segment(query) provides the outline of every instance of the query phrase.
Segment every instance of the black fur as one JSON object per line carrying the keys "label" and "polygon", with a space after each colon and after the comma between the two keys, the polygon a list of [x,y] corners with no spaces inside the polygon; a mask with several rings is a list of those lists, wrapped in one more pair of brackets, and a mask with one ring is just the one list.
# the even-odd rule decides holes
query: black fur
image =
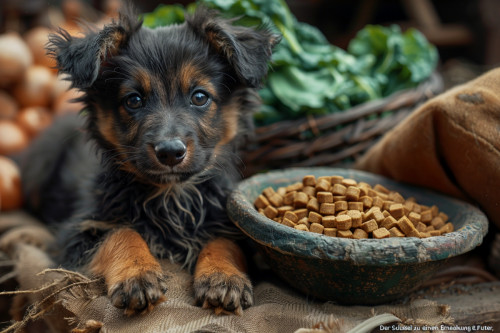
{"label": "black fur", "polygon": [[[58,223],[59,235],[60,263],[67,268],[84,268],[104,236],[116,226],[128,226],[138,231],[148,243],[153,254],[159,258],[169,258],[192,269],[201,248],[207,241],[217,236],[238,237],[239,233],[228,219],[225,210],[226,198],[239,177],[237,149],[251,129],[251,113],[260,105],[256,89],[265,75],[272,48],[280,39],[268,31],[231,26],[230,22],[217,18],[213,12],[201,8],[183,24],[155,29],[147,29],[130,14],[121,15],[120,20],[96,32],[88,32],[85,37],[73,37],[63,31],[50,38],[49,52],[56,58],[60,72],[67,75],[73,86],[85,92],[82,100],[86,106],[82,115],[82,132],[77,129],[77,120],[71,120],[74,126],[58,126],[46,132],[32,148],[23,164],[23,172],[38,181],[25,183],[25,192],[32,197],[27,199],[32,210],[48,221]],[[161,166],[150,149],[160,138],[179,137],[189,143],[189,160],[174,167]],[[213,88],[208,106],[194,106],[188,101],[199,86],[189,87],[191,80],[200,86],[199,77],[209,81],[209,89]],[[124,101],[132,94],[138,94],[145,103],[138,111],[124,108]],[[66,209],[62,215],[56,199],[49,202],[33,198],[43,196],[63,198]],[[84,131],[97,148],[94,152],[81,141]],[[195,77],[181,79],[187,65],[193,65]],[[30,166],[41,161],[52,171],[33,170]],[[79,156],[87,167],[81,168],[72,156]],[[233,136],[228,128],[237,123],[237,133]],[[58,136],[59,146],[54,144],[54,135]],[[139,84],[145,75],[147,84]]]}

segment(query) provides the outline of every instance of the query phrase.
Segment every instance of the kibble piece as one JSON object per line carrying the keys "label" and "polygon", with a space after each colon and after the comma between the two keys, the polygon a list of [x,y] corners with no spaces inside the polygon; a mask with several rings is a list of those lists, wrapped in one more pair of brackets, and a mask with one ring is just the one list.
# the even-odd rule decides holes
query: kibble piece
{"label": "kibble piece", "polygon": [[343,179],[345,178],[342,176],[331,176],[330,179],[331,185],[337,184],[341,184]]}
{"label": "kibble piece", "polygon": [[430,211],[431,209],[432,216],[433,218],[437,216],[438,216],[439,212],[439,210],[437,206],[436,205],[432,205],[434,206],[431,206]]}
{"label": "kibble piece", "polygon": [[426,232],[427,226],[422,222],[418,222],[416,226],[416,229],[421,233]]}
{"label": "kibble piece", "polygon": [[317,191],[328,191],[331,185],[329,184],[331,183],[323,179],[318,181],[315,187]]}
{"label": "kibble piece", "polygon": [[378,229],[378,225],[376,221],[375,222],[374,218],[363,223],[362,224],[361,228],[366,232],[368,233],[372,232],[377,229]]}
{"label": "kibble piece", "polygon": [[309,228],[310,231],[315,233],[322,234],[324,229],[324,226],[318,223],[311,223],[311,224]]}
{"label": "kibble piece", "polygon": [[366,195],[364,196],[363,196],[359,199],[365,209],[373,207],[372,206],[373,200],[374,199],[367,195]]}
{"label": "kibble piece", "polygon": [[404,237],[405,235],[404,233],[399,230],[395,225],[394,227],[393,227],[389,229],[390,237]]}
{"label": "kibble piece", "polygon": [[353,186],[349,186],[346,190],[345,195],[347,200],[350,201],[356,201],[359,199],[360,193],[360,189],[357,187]]}
{"label": "kibble piece", "polygon": [[395,203],[394,202],[389,200],[385,200],[382,207],[382,211],[390,211],[390,206]]}
{"label": "kibble piece", "polygon": [[316,184],[316,179],[314,175],[307,175],[303,177],[303,181],[302,181],[304,186],[313,186],[313,188]]}
{"label": "kibble piece", "polygon": [[435,217],[431,220],[431,225],[437,230],[441,228],[441,227],[445,225],[445,223],[439,215]]}
{"label": "kibble piece", "polygon": [[377,207],[382,208],[384,204],[384,200],[381,197],[377,196],[375,197],[374,198],[373,196],[372,207]]}
{"label": "kibble piece", "polygon": [[439,236],[441,235],[441,231],[437,230],[433,230],[428,232],[431,236]]}
{"label": "kibble piece", "polygon": [[331,192],[334,194],[332,195],[340,196],[344,196],[346,193],[347,188],[344,185],[340,184],[333,184]]}
{"label": "kibble piece", "polygon": [[448,215],[443,212],[439,212],[438,216],[446,223],[448,220]]}
{"label": "kibble piece", "polygon": [[377,223],[381,223],[385,218],[385,217],[382,213],[379,207],[374,206],[367,211],[365,215],[365,219],[374,219]]}
{"label": "kibble piece", "polygon": [[414,231],[418,232],[415,228],[412,222],[405,216],[402,216],[398,221],[398,227],[406,236],[410,236]]}
{"label": "kibble piece", "polygon": [[283,197],[284,197],[284,196],[286,193],[286,188],[284,187],[279,187],[276,191],[276,193]]}
{"label": "kibble piece", "polygon": [[316,195],[316,188],[311,186],[305,186],[302,190],[302,192],[307,194],[310,197],[315,197]]}
{"label": "kibble piece", "polygon": [[339,212],[341,211],[348,210],[348,206],[347,201],[338,201],[334,203],[335,207],[335,211]]}
{"label": "kibble piece", "polygon": [[363,230],[364,229],[355,229],[353,233],[353,237],[351,238],[358,239],[364,239],[369,237],[368,233]]}
{"label": "kibble piece", "polygon": [[413,229],[407,237],[414,237],[421,238],[421,235],[419,231],[415,229]]}
{"label": "kibble piece", "polygon": [[391,192],[390,194],[389,192],[388,198],[392,201],[396,203],[404,203],[405,201],[404,197],[399,193],[397,192]]}
{"label": "kibble piece", "polygon": [[298,224],[304,224],[309,230],[310,223],[307,217],[303,217],[305,218],[301,218],[297,223]]}
{"label": "kibble piece", "polygon": [[336,217],[336,226],[338,230],[348,230],[351,228],[352,224],[352,220],[350,216],[346,215],[340,215]]}
{"label": "kibble piece", "polygon": [[308,216],[308,219],[310,223],[321,223],[322,219],[322,215],[311,211]]}
{"label": "kibble piece", "polygon": [[342,201],[346,201],[346,196],[333,196],[333,202]]}
{"label": "kibble piece", "polygon": [[421,217],[421,222],[426,223],[424,224],[428,224],[432,221],[432,217],[433,218],[431,209],[427,209],[427,210],[422,211],[420,215]]}
{"label": "kibble piece", "polygon": [[255,207],[258,209],[262,208],[263,209],[265,208],[270,204],[268,200],[264,195],[260,194],[257,198],[254,203]]}
{"label": "kibble piece", "polygon": [[449,222],[447,223],[438,230],[442,233],[441,234],[452,232],[454,229],[452,223]]}
{"label": "kibble piece", "polygon": [[285,214],[285,213],[289,211],[293,211],[294,207],[293,206],[289,206],[285,205],[286,206],[281,206],[277,208],[278,210],[278,215],[281,216]]}
{"label": "kibble piece", "polygon": [[297,216],[299,220],[305,217],[307,217],[308,213],[308,210],[305,208],[301,208],[303,209],[297,209],[293,211]]}
{"label": "kibble piece", "polygon": [[274,189],[272,187],[268,187],[263,190],[263,194],[268,198],[272,196],[272,195],[276,193]]}
{"label": "kibble piece", "polygon": [[294,198],[294,206],[297,208],[301,208],[306,207],[309,200],[308,195],[302,192],[297,192]]}
{"label": "kibble piece", "polygon": [[319,209],[320,205],[317,199],[315,198],[311,198],[308,202],[306,208],[311,211],[319,212]]}
{"label": "kibble piece", "polygon": [[288,211],[286,212],[285,212],[283,217],[286,218],[287,218],[292,221],[292,222],[297,223],[299,220],[298,216],[292,211]]}
{"label": "kibble piece", "polygon": [[282,223],[283,225],[291,227],[295,227],[296,225],[297,224],[292,221],[286,218],[283,218]]}
{"label": "kibble piece", "polygon": [[420,222],[421,216],[420,214],[413,211],[408,214],[409,221],[410,220],[414,225],[415,226]]}
{"label": "kibble piece", "polygon": [[390,215],[384,219],[379,226],[384,227],[388,230],[389,230],[397,225],[397,220],[392,216]]}
{"label": "kibble piece", "polygon": [[293,192],[287,192],[283,198],[283,204],[288,205],[293,205],[295,194],[298,192],[294,191],[291,191]]}
{"label": "kibble piece", "polygon": [[335,228],[329,228],[325,227],[323,231],[323,234],[327,236],[336,237],[337,235],[337,229]]}
{"label": "kibble piece", "polygon": [[357,184],[357,182],[353,179],[348,178],[344,178],[341,182],[341,184],[345,186],[346,188],[352,186],[356,186]]}
{"label": "kibble piece", "polygon": [[352,228],[356,228],[361,227],[361,225],[363,222],[361,212],[357,210],[348,210],[347,213],[347,215],[351,217],[352,223]]}
{"label": "kibble piece", "polygon": [[322,220],[322,224],[323,224],[325,228],[332,228],[336,227],[336,217],[332,215],[327,215],[329,216],[323,216]]}
{"label": "kibble piece", "polygon": [[400,203],[394,203],[396,204],[392,204],[389,209],[390,214],[396,219],[397,219],[401,218],[404,214],[404,209],[402,204]]}
{"label": "kibble piece", "polygon": [[320,213],[326,215],[331,215],[335,213],[336,209],[336,203],[324,203],[320,204]]}
{"label": "kibble piece", "polygon": [[386,194],[390,194],[391,191],[390,191],[384,186],[380,184],[376,184],[373,188],[375,191],[380,192]]}
{"label": "kibble piece", "polygon": [[286,187],[286,190],[287,192],[298,191],[302,190],[304,186],[302,182],[297,182],[293,184]]}
{"label": "kibble piece", "polygon": [[317,178],[316,183],[318,183],[322,181],[326,181],[331,187],[331,176],[321,176]]}
{"label": "kibble piece", "polygon": [[387,238],[390,237],[390,233],[387,229],[382,227],[382,228],[377,229],[372,232],[373,237],[377,239]]}
{"label": "kibble piece", "polygon": [[343,238],[352,238],[353,236],[352,232],[349,230],[337,230],[337,236]]}
{"label": "kibble piece", "polygon": [[298,224],[294,226],[294,228],[302,231],[309,231],[308,227],[306,225],[302,224]]}
{"label": "kibble piece", "polygon": [[324,193],[323,191],[317,193],[317,201],[320,203],[333,203],[333,194],[330,192],[325,191]]}
{"label": "kibble piece", "polygon": [[415,203],[414,202],[412,212],[420,214],[422,210],[421,206]]}
{"label": "kibble piece", "polygon": [[272,219],[278,216],[278,212],[277,208],[274,207],[270,205],[264,209],[264,215],[269,218]]}
{"label": "kibble piece", "polygon": [[269,202],[275,207],[278,207],[282,205],[283,203],[283,197],[276,193],[275,193],[269,197],[268,198]]}
{"label": "kibble piece", "polygon": [[363,211],[363,203],[361,202],[355,201],[357,202],[348,202],[348,209],[351,210]]}

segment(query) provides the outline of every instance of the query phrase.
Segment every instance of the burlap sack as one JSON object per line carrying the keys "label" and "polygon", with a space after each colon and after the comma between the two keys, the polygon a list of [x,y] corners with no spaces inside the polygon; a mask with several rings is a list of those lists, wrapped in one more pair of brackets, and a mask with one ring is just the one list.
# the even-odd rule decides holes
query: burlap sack
{"label": "burlap sack", "polygon": [[449,195],[477,203],[484,211],[490,220],[500,228],[500,69],[495,69],[465,84],[452,89],[430,100],[419,108],[385,136],[363,156],[356,162],[356,168],[383,175],[396,180],[431,188]]}

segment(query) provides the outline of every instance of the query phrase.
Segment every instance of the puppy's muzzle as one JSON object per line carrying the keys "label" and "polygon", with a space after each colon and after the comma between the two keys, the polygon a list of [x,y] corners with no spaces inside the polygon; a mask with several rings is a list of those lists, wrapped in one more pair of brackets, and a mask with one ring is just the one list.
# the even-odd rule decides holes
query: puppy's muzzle
{"label": "puppy's muzzle", "polygon": [[166,140],[159,143],[154,146],[154,150],[157,158],[159,162],[167,166],[172,167],[182,162],[186,156],[187,152],[187,148],[185,144],[179,139],[172,139],[170,140]]}

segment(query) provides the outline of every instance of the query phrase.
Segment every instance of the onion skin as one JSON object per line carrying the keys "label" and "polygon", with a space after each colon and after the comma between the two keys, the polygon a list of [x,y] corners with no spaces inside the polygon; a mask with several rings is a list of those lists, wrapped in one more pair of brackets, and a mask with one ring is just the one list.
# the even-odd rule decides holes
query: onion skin
{"label": "onion skin", "polygon": [[11,120],[0,120],[0,155],[10,155],[21,151],[28,146],[29,142],[29,138],[27,134],[21,128],[18,124]]}
{"label": "onion skin", "polygon": [[19,209],[22,207],[22,194],[21,177],[19,169],[17,165],[10,159],[4,156],[0,156],[0,211],[7,211]]}

